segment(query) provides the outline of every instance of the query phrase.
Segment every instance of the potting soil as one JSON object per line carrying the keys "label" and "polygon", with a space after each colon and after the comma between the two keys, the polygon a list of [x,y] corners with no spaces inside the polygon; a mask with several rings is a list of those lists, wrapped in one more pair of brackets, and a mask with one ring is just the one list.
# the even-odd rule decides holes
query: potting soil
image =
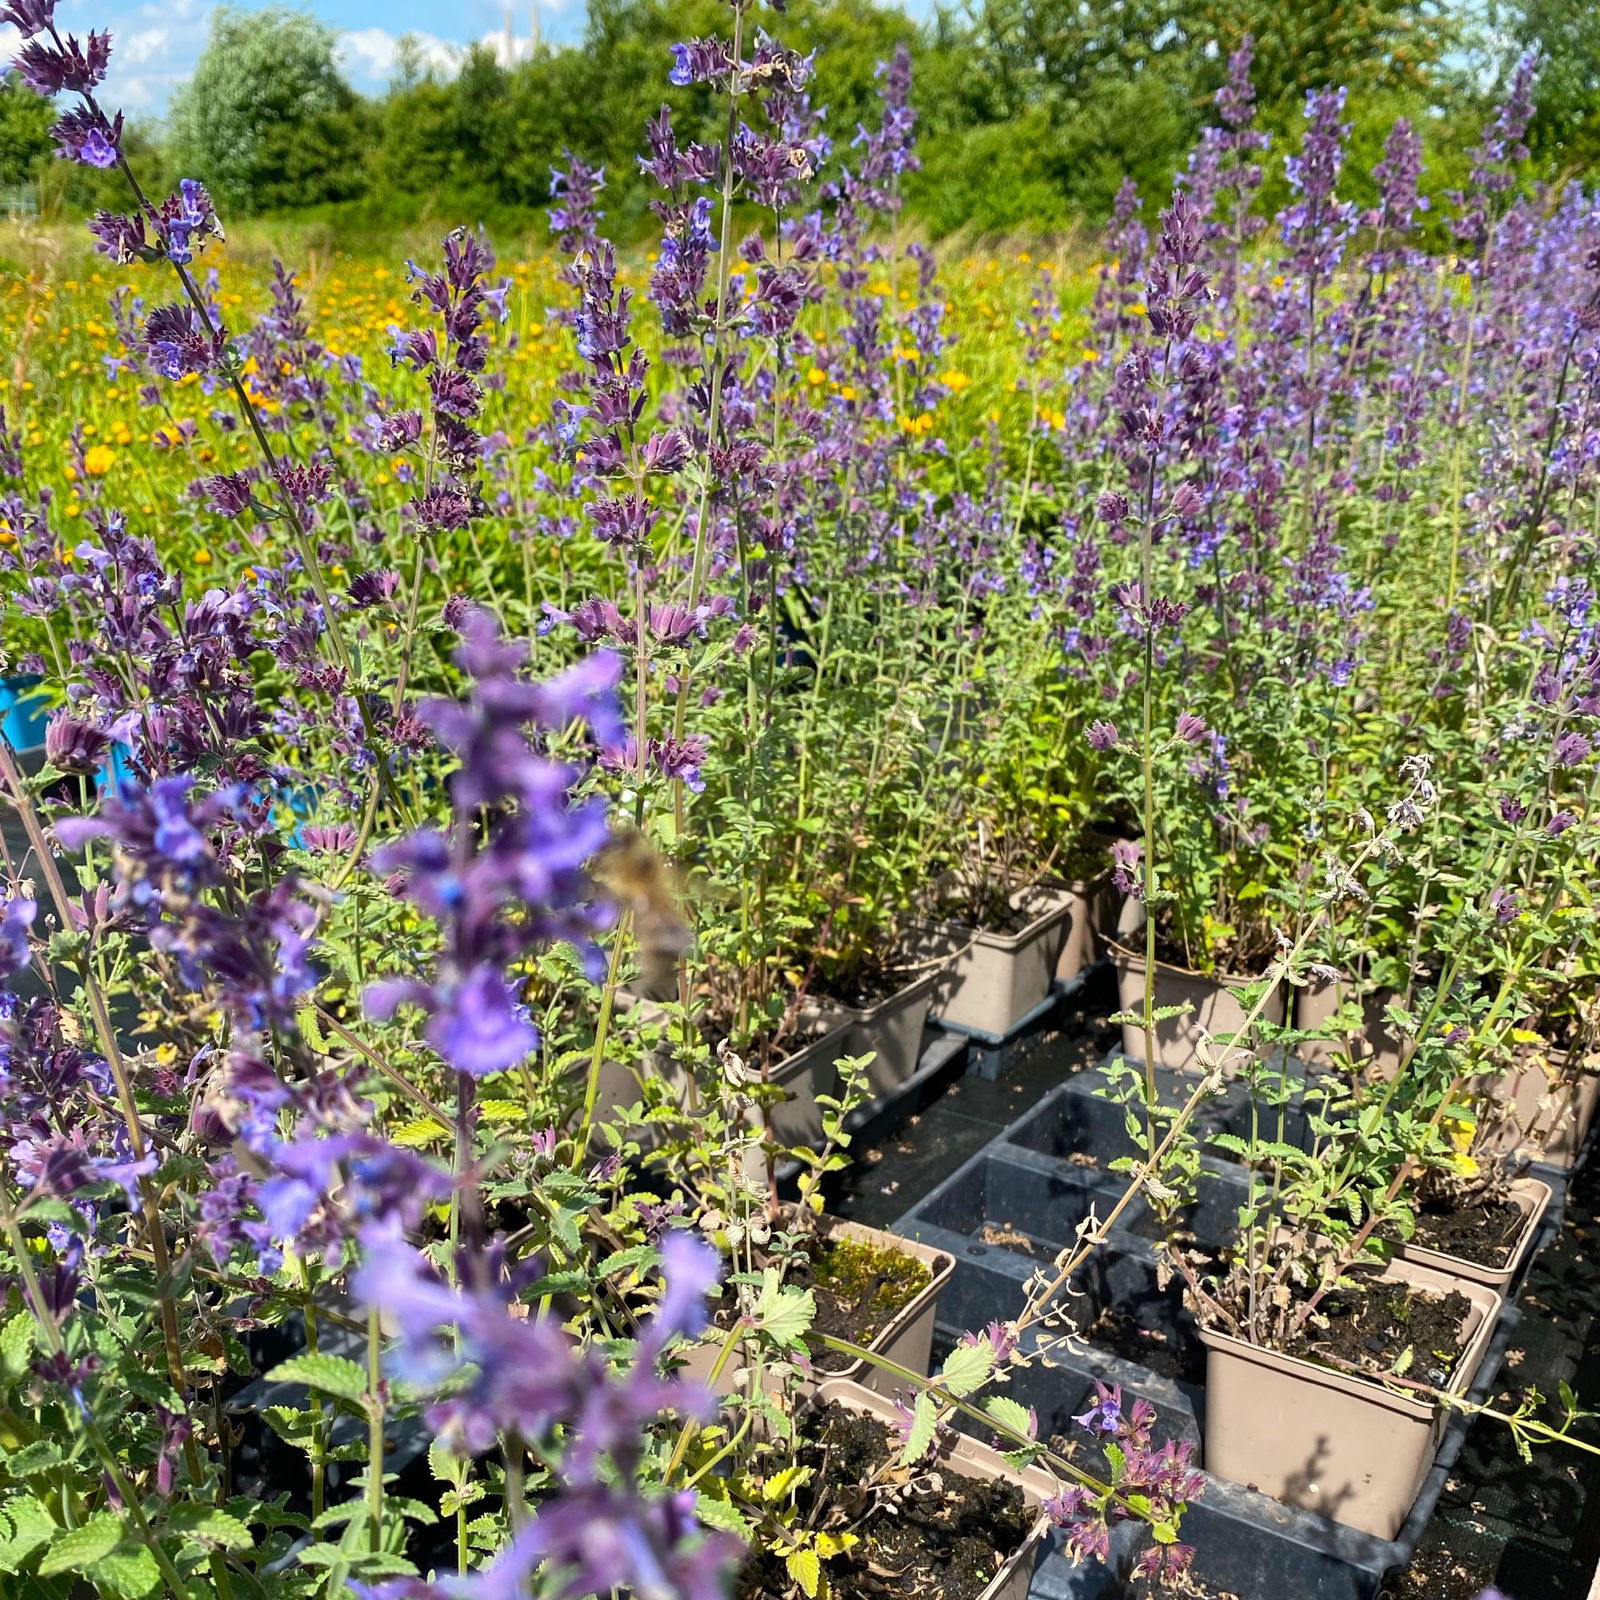
{"label": "potting soil", "polygon": [[[972,1479],[943,1466],[908,1468],[888,1465],[900,1447],[882,1422],[829,1404],[802,1424],[805,1438],[795,1460],[808,1474],[793,1490],[796,1526],[825,1532],[845,1528],[859,1536],[854,1546],[828,1562],[829,1590],[841,1600],[881,1595],[908,1600],[976,1600],[1004,1562],[1023,1544],[1035,1519],[1018,1487],[1009,1481]],[[746,1563],[736,1587],[737,1600],[759,1600],[792,1592],[793,1584],[780,1558],[764,1552]],[[865,1493],[859,1486],[875,1482],[877,1487]]]}

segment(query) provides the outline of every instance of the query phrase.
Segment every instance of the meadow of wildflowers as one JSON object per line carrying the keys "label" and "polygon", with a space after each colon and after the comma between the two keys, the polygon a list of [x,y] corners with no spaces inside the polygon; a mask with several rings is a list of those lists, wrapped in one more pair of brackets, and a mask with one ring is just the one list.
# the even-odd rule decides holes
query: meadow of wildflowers
{"label": "meadow of wildflowers", "polygon": [[[127,206],[0,280],[0,666],[7,696],[0,754],[0,1589],[24,1597],[767,1595],[878,1592],[886,1572],[976,1598],[1033,1558],[1042,1524],[1081,1563],[1137,1531],[1130,1593],[1184,1579],[1200,1461],[1146,1402],[1102,1384],[1070,1449],[1007,1391],[1013,1374],[1080,1340],[1070,1304],[1110,1225],[1134,1205],[1153,1217],[1162,1272],[1206,1336],[1440,1409],[1468,1385],[1475,1323],[1422,1356],[1390,1327],[1353,1354],[1339,1327],[1361,1308],[1457,1304],[1396,1266],[1461,1225],[1522,1224],[1526,1160],[1578,1142],[1600,1049],[1594,892],[1600,633],[1592,575],[1600,501],[1600,213],[1587,193],[1518,187],[1532,62],[1480,137],[1442,256],[1419,248],[1419,139],[1396,123],[1367,210],[1344,201],[1344,96],[1312,93],[1297,147],[1277,150],[1255,129],[1246,44],[1174,195],[1155,207],[1128,187],[1092,260],[938,259],[900,222],[899,183],[917,160],[907,59],[883,62],[874,126],[833,128],[774,12],[734,0],[723,37],[682,41],[660,70],[726,103],[722,140],[681,143],[667,112],[639,132],[660,241],[624,260],[605,238],[605,175],[571,156],[543,245],[512,260],[465,227],[402,259],[273,260],[235,239],[198,183],[150,196],[127,169]],[[1012,935],[1042,892],[1070,897],[1119,972],[1125,1048],[1103,1085],[1128,1127],[1119,1200],[928,1372],[902,1364],[827,1285],[829,1181],[849,1162],[848,1113],[895,1090],[890,1024],[929,1011],[928,926]],[[26,82],[59,98],[64,159],[123,166],[120,116],[95,98],[115,41],[61,35],[49,0],[7,0]],[[1018,1535],[892,1543],[965,1469],[996,1477]],[[1499,1415],[1523,1443],[1566,1449],[1581,1396]],[[1238,1190],[1237,1225],[1206,1250],[1185,1220],[1211,1182]],[[865,1360],[875,1391],[814,1401],[831,1357]],[[1202,1160],[1200,1121],[1224,1092],[1249,1114]],[[1271,217],[1254,204],[1269,162],[1285,168],[1293,200]],[[961,1431],[998,1447],[951,1467]]]}

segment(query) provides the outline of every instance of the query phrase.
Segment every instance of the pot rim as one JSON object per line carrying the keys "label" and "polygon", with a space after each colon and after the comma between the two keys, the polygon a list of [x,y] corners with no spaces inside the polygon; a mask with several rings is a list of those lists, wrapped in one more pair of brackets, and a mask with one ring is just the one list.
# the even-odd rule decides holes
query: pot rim
{"label": "pot rim", "polygon": [[841,1026],[868,1024],[878,1021],[887,1013],[897,1008],[913,1003],[925,993],[930,992],[941,974],[942,962],[868,1007],[852,1007],[836,1001],[820,1002],[842,1018]]}
{"label": "pot rim", "polygon": [[[1155,963],[1158,969],[1184,977],[1221,987],[1236,983],[1259,983],[1264,981],[1266,975],[1252,976],[1241,973],[1229,973],[1207,974],[1158,958]],[[1145,952],[1132,950],[1107,936],[1105,943],[1110,952],[1113,964],[1144,967]],[[1275,987],[1283,987],[1281,978]]]}
{"label": "pot rim", "polygon": [[[878,1331],[867,1348],[876,1351],[886,1344],[937,1298],[953,1274],[955,1261],[948,1252],[896,1234],[825,1213],[817,1221],[826,1228],[826,1236],[839,1236],[852,1241],[897,1251],[923,1263],[930,1269],[930,1281]],[[821,1382],[848,1380],[856,1383],[871,1364],[864,1358],[858,1358],[847,1367],[826,1373]]]}
{"label": "pot rim", "polygon": [[[1048,931],[1052,924],[1067,917],[1074,910],[1074,902],[1081,897],[1073,887],[1065,886],[1056,889],[1034,886],[1028,893],[1039,893],[1055,899],[1057,903],[1047,906],[1022,929],[1012,934],[1000,934],[948,919],[921,917],[912,919],[912,926],[959,935],[964,947],[983,946],[1011,953]],[[951,952],[951,957],[959,955],[961,950]]]}
{"label": "pot rim", "polygon": [[[1419,1420],[1431,1420],[1441,1413],[1441,1404],[1385,1387],[1380,1376],[1348,1373],[1201,1325],[1197,1334],[1206,1348],[1354,1397]],[[1464,1394],[1476,1378],[1504,1303],[1503,1296],[1489,1285],[1464,1280],[1407,1258],[1395,1258],[1387,1264],[1378,1279],[1399,1279],[1421,1289],[1459,1293],[1470,1302],[1467,1331],[1456,1367],[1444,1392],[1451,1395]]]}
{"label": "pot rim", "polygon": [[1415,1261],[1441,1272],[1500,1290],[1516,1277],[1526,1260],[1553,1195],[1552,1186],[1539,1179],[1524,1175],[1512,1181],[1508,1197],[1523,1208],[1523,1225],[1516,1245],[1502,1266],[1492,1267],[1425,1246],[1416,1246],[1407,1241],[1400,1246],[1398,1253],[1402,1259]]}

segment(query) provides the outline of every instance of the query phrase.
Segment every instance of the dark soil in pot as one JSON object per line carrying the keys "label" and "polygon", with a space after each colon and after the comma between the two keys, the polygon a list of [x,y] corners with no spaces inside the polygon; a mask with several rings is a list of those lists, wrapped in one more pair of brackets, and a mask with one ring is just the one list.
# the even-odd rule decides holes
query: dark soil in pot
{"label": "dark soil in pot", "polygon": [[1519,1206],[1507,1199],[1460,1207],[1438,1200],[1428,1200],[1419,1208],[1413,1244],[1485,1267],[1496,1268],[1505,1266],[1526,1225],[1527,1215]]}
{"label": "dark soil in pot", "polygon": [[810,990],[816,998],[859,1010],[867,1010],[897,994],[920,974],[899,970],[872,968],[817,976],[810,985]]}
{"label": "dark soil in pot", "polygon": [[[841,1600],[857,1596],[884,1596],[907,1600],[976,1600],[1007,1559],[1025,1543],[1036,1517],[1017,1484],[973,1479],[945,1467],[909,1469],[890,1467],[883,1475],[875,1506],[862,1488],[898,1452],[898,1445],[882,1422],[830,1404],[809,1417],[795,1463],[812,1471],[797,1492],[800,1525],[830,1530],[847,1528],[859,1535],[859,1544],[827,1564],[831,1590]],[[793,1586],[779,1557],[759,1552],[746,1561],[734,1588],[735,1600],[766,1600],[789,1593]]]}
{"label": "dark soil in pot", "polygon": [[929,918],[996,935],[1013,936],[1025,930],[1040,914],[1040,908],[1012,905],[1011,891],[1001,880],[988,883],[958,886],[930,898],[926,912]]}
{"label": "dark soil in pot", "polygon": [[[828,1334],[860,1346],[868,1346],[905,1306],[926,1288],[932,1276],[927,1265],[909,1254],[844,1238],[823,1239],[813,1236],[806,1245],[806,1258],[788,1265],[785,1282],[813,1292],[815,1314],[811,1326],[814,1332]],[[823,1351],[815,1357],[814,1366],[822,1374],[846,1370],[854,1359],[841,1353]],[[734,1313],[733,1294],[726,1288],[713,1311],[718,1327],[729,1327]]]}
{"label": "dark soil in pot", "polygon": [[1436,1386],[1446,1385],[1464,1349],[1460,1331],[1472,1308],[1468,1299],[1454,1291],[1441,1296],[1398,1281],[1373,1280],[1330,1292],[1323,1301],[1315,1319],[1319,1326],[1305,1326],[1284,1353],[1348,1370],[1353,1367],[1378,1378],[1389,1374]]}

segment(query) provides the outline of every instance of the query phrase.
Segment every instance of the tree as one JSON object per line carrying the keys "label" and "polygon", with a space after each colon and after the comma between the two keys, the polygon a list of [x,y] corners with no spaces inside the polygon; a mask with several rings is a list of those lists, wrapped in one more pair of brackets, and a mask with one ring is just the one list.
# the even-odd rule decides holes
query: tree
{"label": "tree", "polygon": [[37,94],[13,74],[0,75],[0,187],[24,184],[35,176],[41,163],[49,157],[53,145],[48,132],[56,117],[50,102]]}
{"label": "tree", "polygon": [[173,99],[170,120],[174,153],[183,168],[206,183],[227,209],[246,214],[277,205],[307,204],[349,193],[353,177],[351,116],[357,99],[335,64],[335,32],[311,16],[279,7],[248,13],[224,7],[213,14],[209,40],[191,81]]}
{"label": "tree", "polygon": [[1522,0],[1498,19],[1504,35],[1514,41],[1518,52],[1533,48],[1539,56],[1539,73],[1535,90],[1535,109],[1528,140],[1532,152],[1544,165],[1567,172],[1592,171],[1600,161],[1600,11],[1588,0]]}

